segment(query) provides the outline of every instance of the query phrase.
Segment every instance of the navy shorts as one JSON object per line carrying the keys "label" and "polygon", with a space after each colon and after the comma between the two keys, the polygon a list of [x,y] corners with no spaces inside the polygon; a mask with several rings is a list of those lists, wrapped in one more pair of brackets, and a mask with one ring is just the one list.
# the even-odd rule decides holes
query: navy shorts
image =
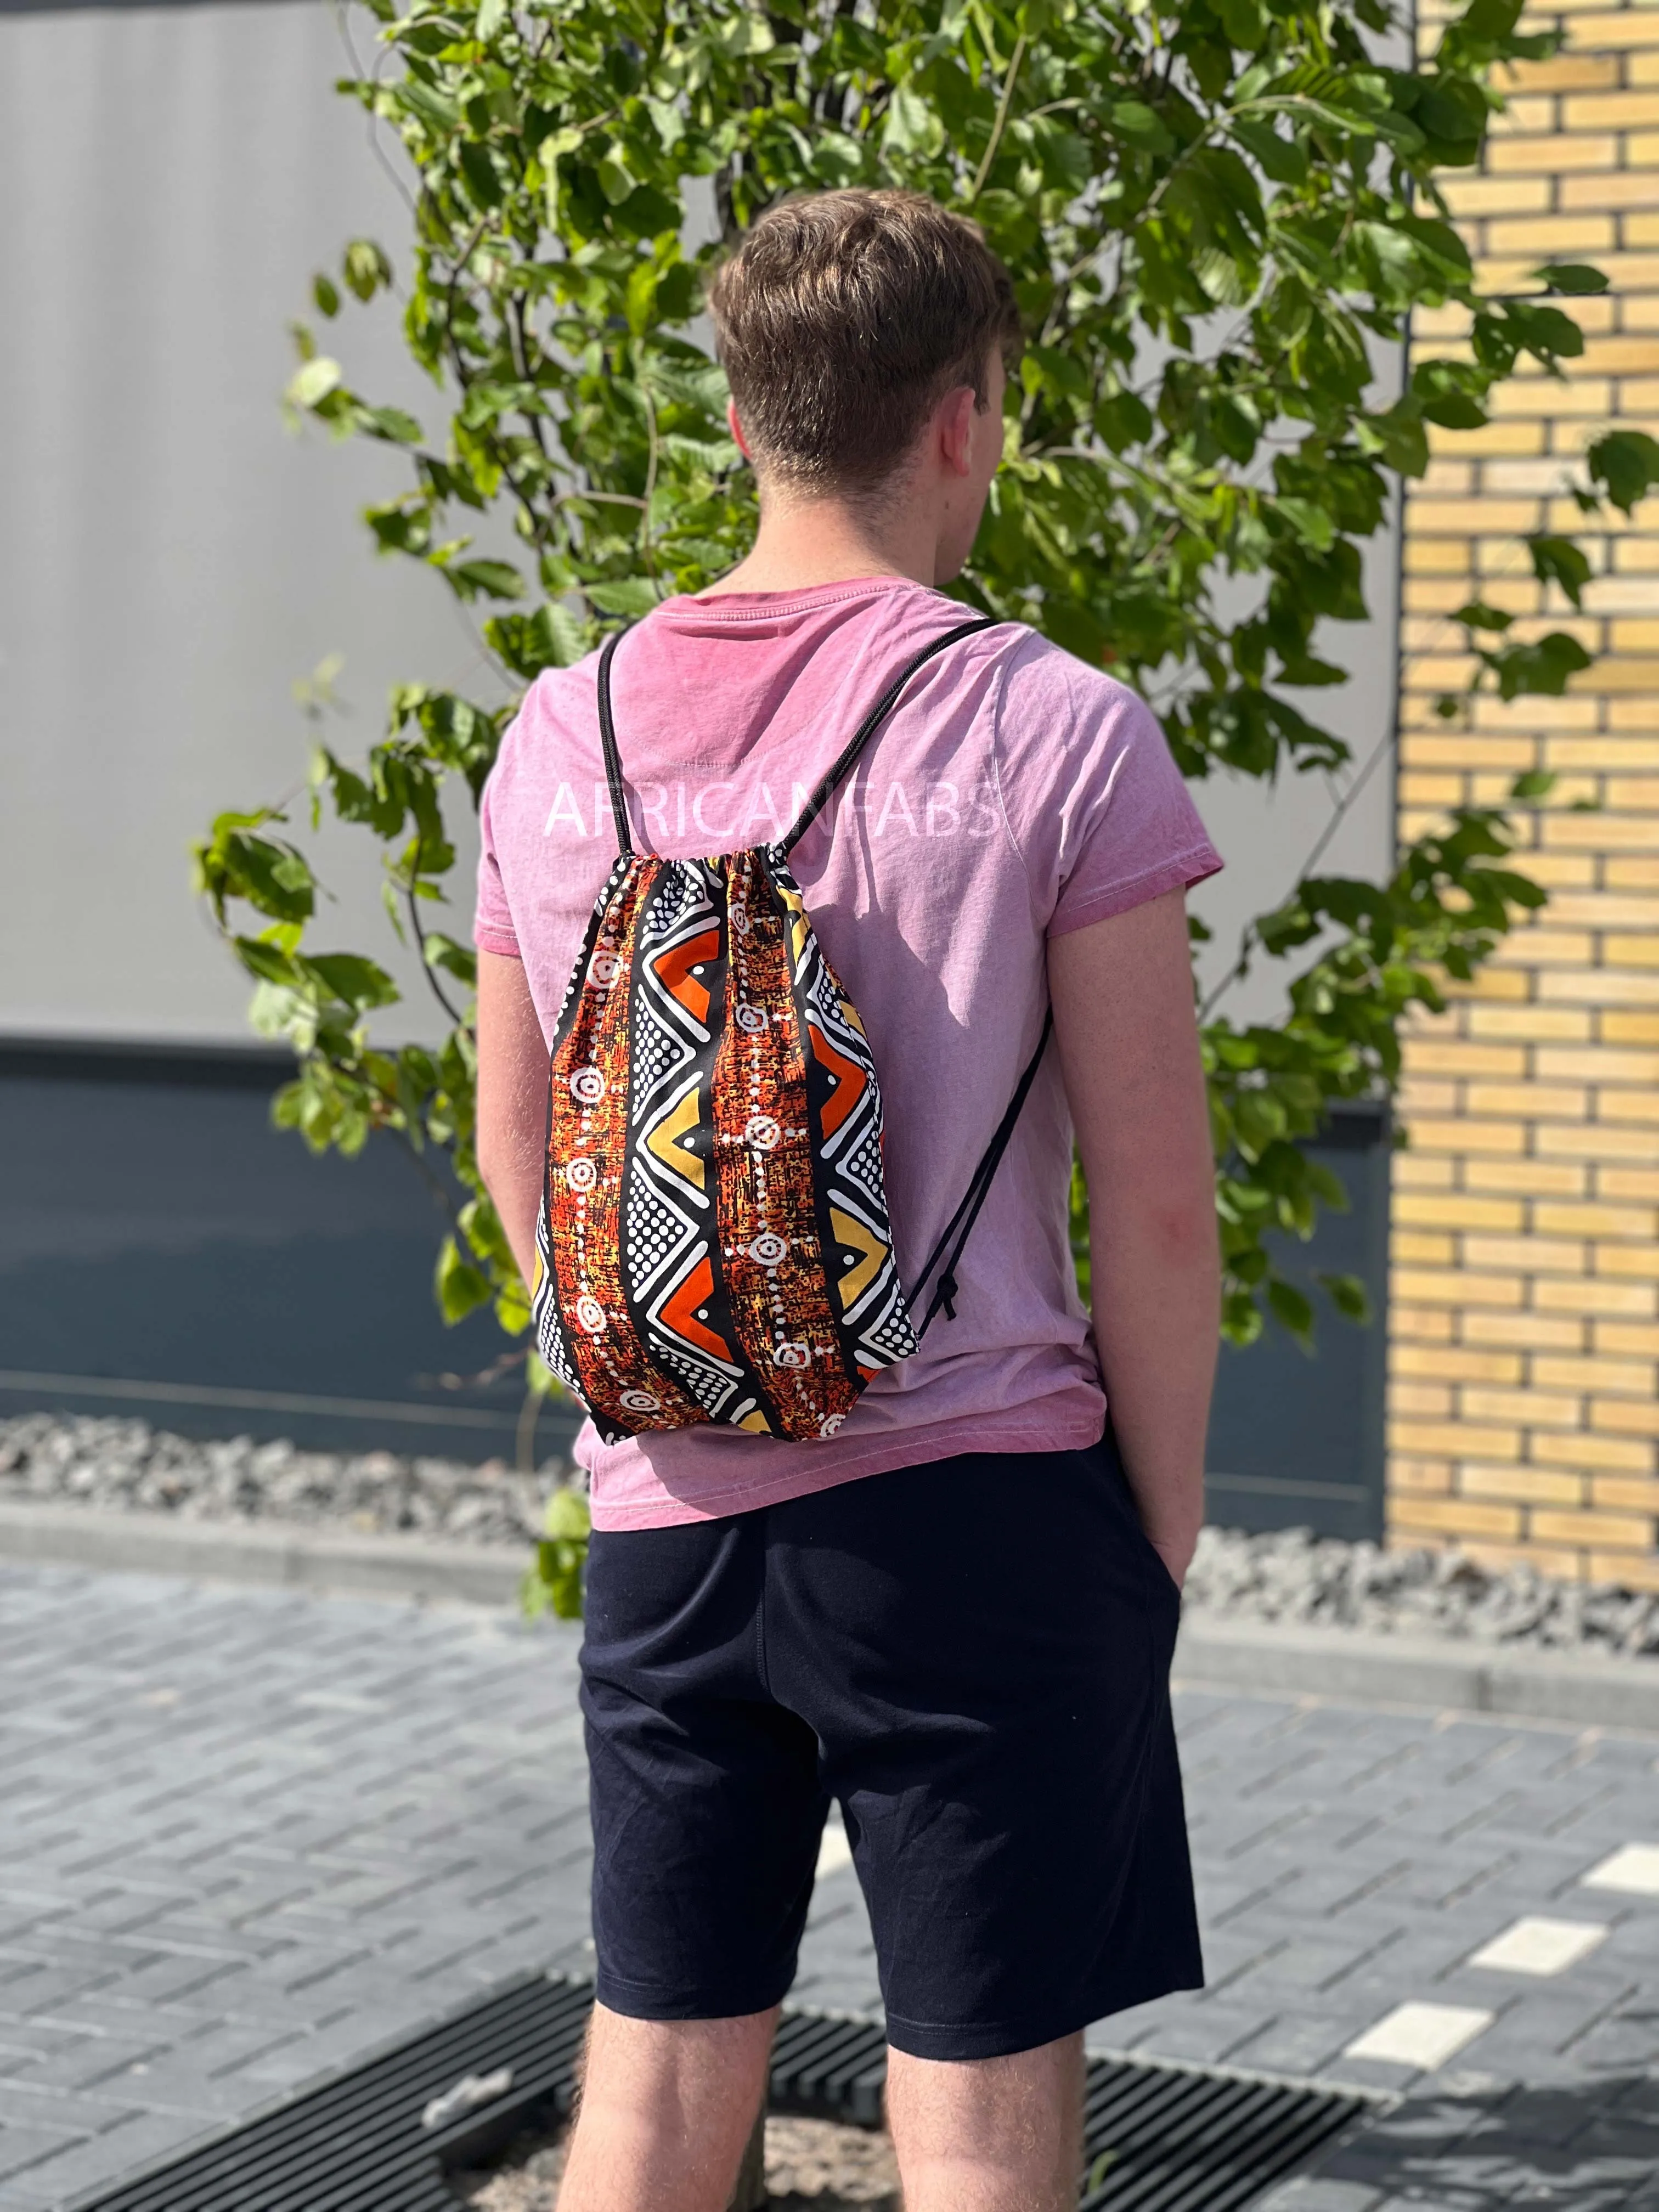
{"label": "navy shorts", "polygon": [[591,1768],[597,1996],[616,2013],[655,2020],[731,2017],[768,2009],[790,1989],[829,1803],[838,1799],[872,1928],[891,2045],[925,2058],[965,2061],[1038,2047],[1109,2013],[1201,1983],[1202,1973],[1168,1680],[1180,1607],[1176,1589],[1145,1534],[1110,1437],[1086,1451],[969,1455],[868,1478],[717,1522],[594,1535],[589,1562],[581,1692]]}

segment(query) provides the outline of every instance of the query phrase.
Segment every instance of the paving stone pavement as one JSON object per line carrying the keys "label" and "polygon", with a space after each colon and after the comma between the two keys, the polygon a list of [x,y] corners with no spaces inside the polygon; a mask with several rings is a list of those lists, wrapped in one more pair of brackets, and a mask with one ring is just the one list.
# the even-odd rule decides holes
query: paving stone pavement
{"label": "paving stone pavement", "polygon": [[[587,1843],[574,1630],[504,1615],[46,1569],[0,1570],[0,2212],[60,2207],[415,2029],[523,1969],[586,1965]],[[1095,2045],[1407,2093],[1395,2112],[1271,2199],[1274,2212],[1495,2212],[1498,2204],[1554,2202],[1582,2212],[1659,2212],[1659,1869],[1626,1862],[1620,1880],[1653,1878],[1650,1891],[1584,1887],[1583,1879],[1627,1844],[1659,1844],[1659,1741],[1564,1728],[1188,1691],[1177,1698],[1211,1986],[1101,2023]],[[799,2002],[865,2012],[878,2006],[866,1921],[850,1869],[820,1879],[795,1991]],[[1594,1949],[1553,1975],[1474,1967],[1469,1956],[1522,1920],[1605,1928]],[[1546,1959],[1564,1943],[1547,1929],[1512,1938],[1510,1950]],[[1369,2030],[1403,2054],[1392,2062],[1348,2054]]]}

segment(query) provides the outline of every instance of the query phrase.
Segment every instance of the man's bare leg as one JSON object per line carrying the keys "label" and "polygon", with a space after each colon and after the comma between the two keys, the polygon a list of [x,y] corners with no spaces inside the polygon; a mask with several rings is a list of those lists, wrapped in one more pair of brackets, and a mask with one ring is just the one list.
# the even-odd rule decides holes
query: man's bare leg
{"label": "man's bare leg", "polygon": [[890,2051],[886,2106],[903,2187],[905,2212],[1073,2212],[1079,2189],[1082,2143],[1083,2042],[1079,2033],[1021,2054],[981,2061],[943,2063]]}
{"label": "man's bare leg", "polygon": [[594,2005],[576,2123],[558,2202],[559,2212],[726,2212],[742,2159],[763,2094],[778,2008],[736,2019],[683,2022],[643,2021]]}

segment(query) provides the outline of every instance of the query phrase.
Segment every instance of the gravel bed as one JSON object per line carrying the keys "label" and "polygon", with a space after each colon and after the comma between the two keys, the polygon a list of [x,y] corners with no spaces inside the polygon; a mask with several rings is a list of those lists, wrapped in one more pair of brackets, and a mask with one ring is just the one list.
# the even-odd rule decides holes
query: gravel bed
{"label": "gravel bed", "polygon": [[1384,1550],[1374,1544],[1315,1538],[1305,1528],[1257,1536],[1206,1528],[1185,1586],[1188,1607],[1207,1620],[1357,1628],[1379,1633],[1430,1635],[1457,1640],[1641,1658],[1659,1653],[1659,1594],[1633,1591],[1616,1584],[1570,1582],[1547,1577],[1528,1565],[1492,1568],[1457,1550]]}
{"label": "gravel bed", "polygon": [[[767,2119],[765,2166],[768,2205],[773,2212],[899,2212],[898,2172],[885,2134],[822,2121],[773,2116]],[[471,2212],[554,2212],[564,2159],[563,2142],[557,2138],[526,2139],[510,2148],[501,2162],[488,2172],[453,2175],[451,2185]]]}
{"label": "gravel bed", "polygon": [[193,1522],[326,1523],[368,1534],[412,1534],[521,1549],[541,1534],[545,1497],[568,1471],[562,1460],[549,1460],[533,1477],[514,1473],[498,1460],[475,1466],[435,1458],[407,1458],[383,1451],[349,1455],[303,1451],[284,1439],[258,1444],[246,1436],[204,1443],[153,1429],[143,1420],[34,1414],[0,1420],[0,1501],[81,1504],[100,1509],[167,1514]]}
{"label": "gravel bed", "polygon": [[[246,1437],[205,1443],[185,1439],[138,1420],[33,1414],[0,1420],[0,1502],[69,1503],[109,1510],[170,1514],[191,1521],[329,1523],[369,1534],[408,1533],[520,1549],[540,1535],[546,1495],[570,1470],[556,1457],[529,1477],[494,1461],[479,1466],[377,1452],[353,1455],[303,1451],[284,1440],[258,1444]],[[1321,1626],[1640,1657],[1659,1655],[1659,1594],[1550,1578],[1523,1565],[1497,1571],[1458,1551],[1386,1551],[1374,1544],[1315,1538],[1304,1528],[1258,1536],[1206,1528],[1186,1586],[1188,1611],[1209,1620]]]}

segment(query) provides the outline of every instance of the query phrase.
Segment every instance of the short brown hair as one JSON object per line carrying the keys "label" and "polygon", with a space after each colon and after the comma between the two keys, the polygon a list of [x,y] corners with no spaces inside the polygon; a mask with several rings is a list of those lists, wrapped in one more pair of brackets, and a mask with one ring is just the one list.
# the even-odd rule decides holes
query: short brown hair
{"label": "short brown hair", "polygon": [[956,385],[971,386],[981,410],[988,401],[987,370],[994,343],[1012,363],[1019,345],[1019,320],[1011,279],[975,223],[913,191],[845,190],[786,200],[762,215],[718,271],[708,297],[717,343],[739,417],[763,471],[801,485],[869,490],[895,471],[940,398]]}

